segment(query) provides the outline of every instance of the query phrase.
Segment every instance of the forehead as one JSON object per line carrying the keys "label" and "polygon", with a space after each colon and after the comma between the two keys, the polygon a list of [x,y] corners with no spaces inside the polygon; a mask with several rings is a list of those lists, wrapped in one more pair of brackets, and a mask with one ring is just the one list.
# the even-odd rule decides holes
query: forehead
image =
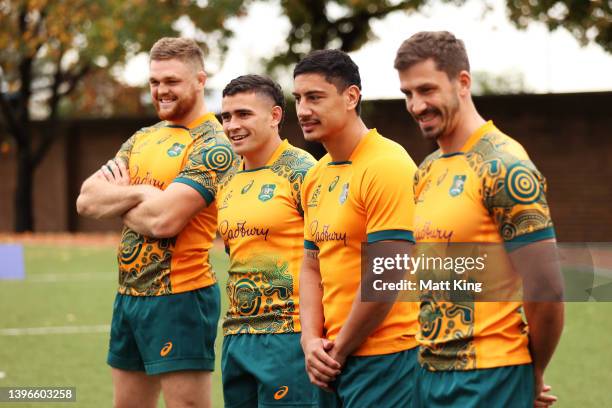
{"label": "forehead", "polygon": [[319,91],[322,92],[328,92],[333,89],[336,90],[335,85],[327,81],[327,80],[323,74],[315,73],[307,73],[298,75],[294,79],[294,92],[300,94]]}
{"label": "forehead", "polygon": [[274,104],[270,97],[263,94],[252,91],[253,92],[241,92],[236,94],[223,97],[222,102],[222,111],[249,110],[260,110],[264,109],[269,110]]}
{"label": "forehead", "polygon": [[179,77],[187,75],[193,72],[192,66],[187,62],[177,59],[166,59],[162,60],[152,60],[149,65],[151,77]]}
{"label": "forehead", "polygon": [[424,61],[416,63],[408,68],[398,72],[401,86],[403,88],[407,88],[416,87],[425,83],[433,83],[439,85],[450,82],[447,74],[443,71],[437,69],[434,59],[429,59]]}

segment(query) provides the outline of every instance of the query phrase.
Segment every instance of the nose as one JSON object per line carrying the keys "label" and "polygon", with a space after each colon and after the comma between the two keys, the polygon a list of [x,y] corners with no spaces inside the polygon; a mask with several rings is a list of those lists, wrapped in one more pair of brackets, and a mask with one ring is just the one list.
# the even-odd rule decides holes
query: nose
{"label": "nose", "polygon": [[232,116],[229,120],[225,122],[226,129],[228,132],[228,133],[239,129],[240,128],[240,124],[238,120],[234,119],[236,118]]}
{"label": "nose", "polygon": [[309,117],[312,113],[312,112],[310,108],[304,99],[301,100],[296,102],[296,112],[299,119],[303,119]]}
{"label": "nose", "polygon": [[407,105],[407,110],[414,115],[419,115],[423,113],[427,108],[427,105],[423,99],[418,97],[419,96],[413,96],[409,101],[408,99],[406,103]]}

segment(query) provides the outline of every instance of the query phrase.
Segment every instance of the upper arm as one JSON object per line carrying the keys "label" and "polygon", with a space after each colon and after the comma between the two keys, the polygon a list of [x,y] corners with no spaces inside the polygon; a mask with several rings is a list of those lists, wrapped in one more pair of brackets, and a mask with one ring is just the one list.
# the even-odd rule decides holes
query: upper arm
{"label": "upper arm", "polygon": [[186,164],[175,179],[172,184],[181,184],[186,185],[199,194],[208,206],[214,201],[217,194],[219,185],[235,166],[236,161],[236,157],[228,144],[221,143],[211,146],[200,136],[194,143],[188,155]]}
{"label": "upper arm", "polygon": [[509,251],[519,248],[524,245],[534,242],[556,238],[548,204],[546,198],[547,185],[545,179],[530,160],[520,160],[519,158],[506,156],[499,160],[486,164],[480,171],[483,175],[482,189],[483,195],[483,204],[491,215],[501,236]]}
{"label": "upper arm", "polygon": [[404,156],[396,154],[389,157],[384,157],[372,163],[364,175],[361,191],[361,198],[366,211],[366,229],[368,242],[374,242],[384,240],[405,240],[414,242],[413,234],[414,222],[414,197],[413,182],[416,166],[407,154]]}

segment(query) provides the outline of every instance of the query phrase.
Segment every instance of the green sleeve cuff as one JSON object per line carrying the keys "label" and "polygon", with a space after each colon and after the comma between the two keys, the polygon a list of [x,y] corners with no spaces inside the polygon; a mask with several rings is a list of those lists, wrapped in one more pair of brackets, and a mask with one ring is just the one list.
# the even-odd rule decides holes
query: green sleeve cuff
{"label": "green sleeve cuff", "polygon": [[521,235],[511,240],[505,242],[505,247],[508,252],[515,250],[532,243],[544,240],[556,238],[555,231],[553,227],[549,227],[544,229],[539,230],[526,234]]}
{"label": "green sleeve cuff", "polygon": [[316,244],[312,241],[306,240],[304,240],[304,248],[310,250],[319,250],[319,249]]}
{"label": "green sleeve cuff", "polygon": [[214,199],[214,197],[209,190],[208,190],[201,185],[194,181],[188,178],[180,177],[173,180],[173,182],[183,183],[195,189],[204,199],[209,206]]}
{"label": "green sleeve cuff", "polygon": [[387,240],[396,240],[409,241],[414,243],[415,241],[412,231],[406,230],[386,230],[382,231],[379,231],[367,234],[367,242],[370,243]]}

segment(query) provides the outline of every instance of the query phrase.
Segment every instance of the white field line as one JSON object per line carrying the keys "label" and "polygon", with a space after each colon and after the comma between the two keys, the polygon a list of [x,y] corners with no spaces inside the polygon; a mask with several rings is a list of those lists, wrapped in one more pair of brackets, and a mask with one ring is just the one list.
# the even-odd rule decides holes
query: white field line
{"label": "white field line", "polygon": [[36,335],[61,334],[81,334],[102,333],[106,333],[110,332],[110,325],[92,325],[90,326],[63,326],[49,327],[27,328],[10,328],[0,329],[0,336],[13,336]]}

